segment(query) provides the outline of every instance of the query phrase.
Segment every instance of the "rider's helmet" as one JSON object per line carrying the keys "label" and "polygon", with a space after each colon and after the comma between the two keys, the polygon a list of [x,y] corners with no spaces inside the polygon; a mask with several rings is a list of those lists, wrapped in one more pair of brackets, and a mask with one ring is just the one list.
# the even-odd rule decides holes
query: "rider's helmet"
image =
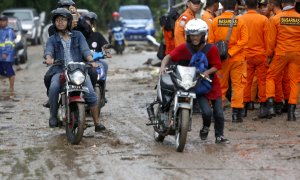
{"label": "rider's helmet", "polygon": [[58,7],[73,6],[75,6],[76,5],[74,1],[70,0],[59,0],[57,4]]}
{"label": "rider's helmet", "polygon": [[67,18],[67,28],[70,32],[72,27],[72,22],[73,18],[70,12],[71,11],[66,10],[68,9],[62,8],[58,8],[56,9],[51,12],[52,16],[51,21],[52,19],[52,25],[53,23],[55,28],[56,28],[55,23],[56,18],[59,16],[61,16]]}
{"label": "rider's helmet", "polygon": [[96,22],[98,17],[97,14],[96,14],[93,12],[89,12],[84,14],[83,13],[83,18],[86,20],[88,20],[93,24]]}
{"label": "rider's helmet", "polygon": [[119,13],[115,11],[115,12],[112,13],[112,17],[119,17],[121,15]]}
{"label": "rider's helmet", "polygon": [[205,21],[196,18],[189,21],[188,22],[185,27],[185,33],[187,42],[191,43],[190,35],[202,35],[201,40],[199,45],[206,42],[208,34],[208,26]]}

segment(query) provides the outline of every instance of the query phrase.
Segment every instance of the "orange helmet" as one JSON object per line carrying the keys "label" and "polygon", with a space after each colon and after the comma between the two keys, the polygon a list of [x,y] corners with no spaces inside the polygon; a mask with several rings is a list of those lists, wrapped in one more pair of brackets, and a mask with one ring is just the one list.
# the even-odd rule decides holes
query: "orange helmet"
{"label": "orange helmet", "polygon": [[115,11],[115,12],[112,13],[112,17],[119,17],[121,15],[119,13]]}

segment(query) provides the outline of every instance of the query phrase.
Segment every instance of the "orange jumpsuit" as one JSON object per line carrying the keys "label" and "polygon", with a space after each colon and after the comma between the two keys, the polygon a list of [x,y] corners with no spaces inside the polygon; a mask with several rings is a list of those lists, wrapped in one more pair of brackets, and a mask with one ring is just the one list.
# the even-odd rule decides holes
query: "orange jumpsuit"
{"label": "orange jumpsuit", "polygon": [[175,44],[174,40],[173,33],[172,31],[168,31],[164,30],[164,27],[163,29],[163,33],[166,46],[165,54],[167,55],[175,48]]}
{"label": "orange jumpsuit", "polygon": [[[248,32],[251,36],[245,49],[245,53],[247,64],[247,82],[244,91],[244,102],[251,102],[251,88],[253,80],[254,74],[256,73],[258,84],[258,101],[261,103],[266,101],[266,88],[265,84],[266,80],[267,65],[266,61],[267,61],[266,51],[268,26],[268,19],[264,16],[258,13],[254,10],[248,10],[248,12],[244,14],[241,18],[243,18],[248,28]],[[255,19],[255,21],[252,20]]]}
{"label": "orange jumpsuit", "polygon": [[[218,73],[219,78],[222,91],[222,98],[224,102],[225,97],[228,87],[228,82],[229,78],[231,79],[232,89],[231,108],[244,108],[243,100],[244,92],[244,88],[246,81],[246,77],[247,75],[245,58],[244,49],[248,42],[248,30],[246,25],[244,21],[241,17],[235,17],[235,22],[233,26],[232,31],[228,45],[228,54],[231,56],[226,60],[222,61],[222,69]],[[215,43],[221,40],[225,40],[227,36],[231,20],[233,15],[233,11],[226,11],[214,19],[212,23],[211,31],[208,38],[209,43]]]}
{"label": "orange jumpsuit", "polygon": [[300,63],[299,59],[300,53],[300,15],[295,11],[294,7],[290,6],[285,10],[283,12],[276,15],[270,20],[270,35],[268,45],[270,50],[270,54],[272,54],[274,49],[274,56],[267,73],[266,86],[266,94],[267,98],[275,98],[275,82],[278,76],[284,69],[286,66],[288,69],[288,75],[290,91],[289,104],[297,104],[298,100],[298,96],[299,90],[298,84],[300,75]]}
{"label": "orange jumpsuit", "polygon": [[[275,97],[274,101],[278,103],[282,103],[282,100],[285,99],[289,99],[289,92],[290,90],[288,82],[288,75],[287,77],[288,72],[288,68],[286,66],[284,70],[284,71],[278,75],[277,79],[276,77],[275,88]],[[275,13],[275,15],[276,15],[282,12],[281,10],[277,10]],[[274,39],[269,39],[269,41],[274,41]],[[273,16],[269,18],[271,19],[275,16]]]}
{"label": "orange jumpsuit", "polygon": [[191,10],[190,8],[187,8],[180,16],[176,21],[175,23],[174,34],[175,47],[179,46],[181,44],[186,42],[185,37],[185,35],[184,28],[187,22],[192,19],[196,17],[195,16]]}
{"label": "orange jumpsuit", "polygon": [[214,18],[213,12],[212,12],[209,10],[205,10],[203,14],[202,15],[201,19],[207,23],[209,30],[211,29],[211,25]]}

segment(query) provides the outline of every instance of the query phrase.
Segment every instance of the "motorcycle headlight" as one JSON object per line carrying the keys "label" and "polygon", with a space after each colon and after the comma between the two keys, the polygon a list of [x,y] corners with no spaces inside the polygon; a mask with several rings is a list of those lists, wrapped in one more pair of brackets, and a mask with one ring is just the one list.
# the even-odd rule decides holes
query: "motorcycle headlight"
{"label": "motorcycle headlight", "polygon": [[85,75],[80,71],[78,70],[70,74],[69,75],[71,82],[77,85],[81,85],[85,80]]}
{"label": "motorcycle headlight", "polygon": [[197,81],[193,81],[193,77],[190,75],[186,75],[182,77],[182,80],[177,79],[177,81],[178,85],[179,85],[187,91],[188,90],[196,85]]}

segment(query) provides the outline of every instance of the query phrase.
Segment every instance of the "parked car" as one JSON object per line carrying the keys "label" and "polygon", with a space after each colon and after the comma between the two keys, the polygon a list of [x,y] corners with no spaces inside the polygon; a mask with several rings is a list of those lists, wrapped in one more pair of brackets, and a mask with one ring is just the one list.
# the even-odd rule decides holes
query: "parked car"
{"label": "parked car", "polygon": [[124,24],[125,28],[125,36],[126,40],[147,40],[146,36],[149,35],[154,36],[156,31],[154,25],[154,23],[151,11],[149,7],[145,5],[124,5],[126,6],[121,6],[119,9],[119,14],[120,12],[121,19]]}
{"label": "parked car", "polygon": [[41,13],[42,18],[38,15],[36,10],[32,8],[16,8],[12,9],[8,9],[3,11],[2,14],[7,16],[10,17],[16,17],[21,21],[22,27],[25,30],[27,30],[27,36],[26,34],[27,40],[29,40],[33,46],[34,45],[41,43],[42,34],[42,30],[44,18],[45,13],[43,11],[43,14]]}
{"label": "parked car", "polygon": [[22,29],[21,23],[19,19],[14,17],[9,17],[8,20],[8,26],[12,27],[14,30],[15,36],[16,36],[14,49],[15,51],[15,64],[19,64],[20,63],[22,64],[26,62],[27,60],[27,42],[26,35],[27,31]]}

